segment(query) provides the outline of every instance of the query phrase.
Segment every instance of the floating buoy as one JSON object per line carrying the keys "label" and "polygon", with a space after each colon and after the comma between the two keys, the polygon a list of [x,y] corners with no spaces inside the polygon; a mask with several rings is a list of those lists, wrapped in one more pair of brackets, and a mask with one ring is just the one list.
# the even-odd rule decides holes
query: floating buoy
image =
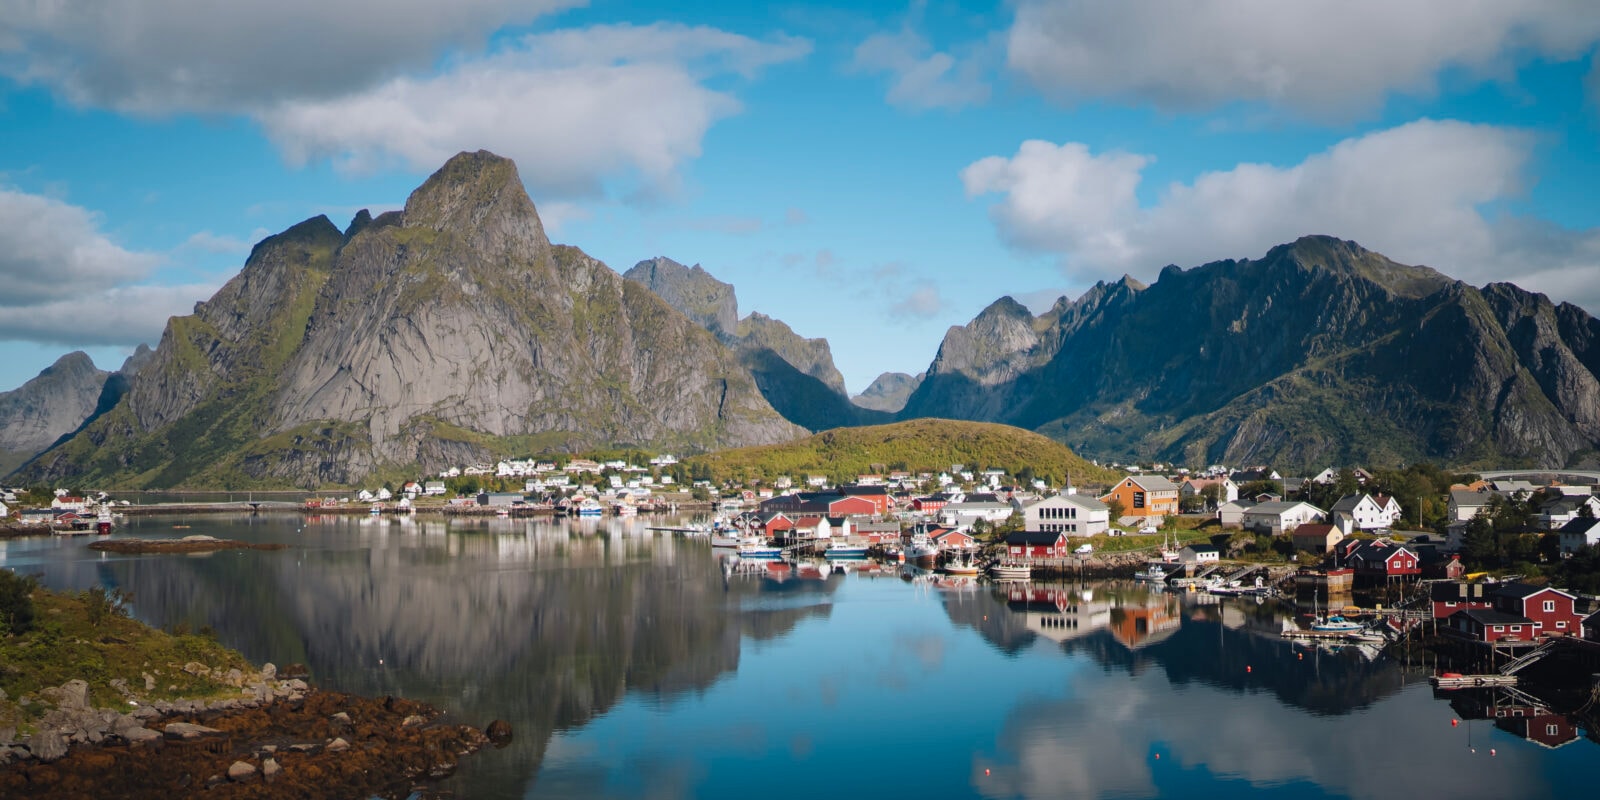
{"label": "floating buoy", "polygon": [[1153,757],[1157,760],[1159,760],[1161,756],[1159,755],[1161,754],[1157,753]]}
{"label": "floating buoy", "polygon": [[989,776],[991,774],[991,770],[987,768],[984,771],[985,776]]}
{"label": "floating buoy", "polygon": [[1299,660],[1303,660],[1303,653],[1297,653],[1297,659]]}
{"label": "floating buoy", "polygon": [[1246,669],[1247,673],[1247,674],[1252,672],[1252,667],[1248,665]]}
{"label": "floating buoy", "polygon": [[1451,722],[1452,727],[1457,727],[1459,724],[1459,720],[1457,719],[1452,719]]}
{"label": "floating buoy", "polygon": [[1495,749],[1491,749],[1490,751],[1490,755],[1492,756],[1496,756],[1497,755],[1497,751]]}

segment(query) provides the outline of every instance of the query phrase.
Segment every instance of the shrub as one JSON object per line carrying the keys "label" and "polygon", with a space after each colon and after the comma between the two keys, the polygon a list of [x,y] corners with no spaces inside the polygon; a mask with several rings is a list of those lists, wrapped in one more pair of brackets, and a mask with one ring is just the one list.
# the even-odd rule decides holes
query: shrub
{"label": "shrub", "polygon": [[9,570],[0,569],[0,635],[18,635],[32,631],[34,620],[34,609],[31,596],[38,584],[37,578],[33,576],[21,576]]}
{"label": "shrub", "polygon": [[85,604],[86,616],[92,627],[99,627],[108,617],[127,617],[127,604],[131,599],[131,594],[119,588],[108,591],[102,587],[96,586],[83,593],[82,598]]}

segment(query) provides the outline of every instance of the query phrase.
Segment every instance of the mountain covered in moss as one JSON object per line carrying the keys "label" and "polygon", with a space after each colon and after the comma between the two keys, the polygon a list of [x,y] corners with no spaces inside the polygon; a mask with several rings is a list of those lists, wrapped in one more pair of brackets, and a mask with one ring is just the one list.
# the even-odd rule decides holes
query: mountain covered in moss
{"label": "mountain covered in moss", "polygon": [[1226,260],[1190,269],[1168,266],[1150,287],[1128,278],[1102,284],[1037,316],[1005,297],[946,335],[923,381],[901,412],[902,417],[938,416],[1000,422],[1038,431],[1102,460],[1143,458],[1184,463],[1272,464],[1292,470],[1338,464],[1397,464],[1429,459],[1460,465],[1564,465],[1592,460],[1600,435],[1600,323],[1582,309],[1501,283],[1477,289],[1426,267],[1402,265],[1350,242],[1316,235],[1274,248],[1259,260]]}
{"label": "mountain covered in moss", "polygon": [[349,484],[388,470],[423,471],[520,452],[625,445],[692,451],[780,441],[804,434],[771,408],[738,358],[711,334],[650,292],[572,246],[552,245],[511,161],[483,151],[456,155],[409,197],[404,209],[372,217],[364,211],[343,231],[319,215],[257,244],[242,271],[190,316],[171,318],[154,356],[113,409],[27,467],[23,479],[134,486]]}

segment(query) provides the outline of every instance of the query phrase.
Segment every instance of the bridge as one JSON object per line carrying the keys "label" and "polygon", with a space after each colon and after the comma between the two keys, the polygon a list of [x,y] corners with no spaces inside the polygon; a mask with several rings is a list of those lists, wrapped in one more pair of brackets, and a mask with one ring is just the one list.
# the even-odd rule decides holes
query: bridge
{"label": "bridge", "polygon": [[1550,477],[1570,483],[1581,483],[1600,484],[1600,471],[1577,470],[1558,468],[1526,468],[1522,469],[1476,471],[1484,480],[1540,479]]}

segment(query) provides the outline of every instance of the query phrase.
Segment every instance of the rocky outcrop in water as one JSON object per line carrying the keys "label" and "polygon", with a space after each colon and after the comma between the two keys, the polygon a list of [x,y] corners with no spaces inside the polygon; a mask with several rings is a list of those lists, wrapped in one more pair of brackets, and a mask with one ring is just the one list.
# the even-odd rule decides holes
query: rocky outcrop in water
{"label": "rocky outcrop in water", "polygon": [[352,483],[383,467],[428,470],[538,449],[629,445],[689,450],[781,441],[803,433],[771,409],[734,353],[652,293],[573,247],[551,245],[511,161],[482,151],[455,156],[409,197],[405,210],[357,220],[343,233],[324,217],[310,219],[256,245],[243,270],[191,316],[172,319],[153,357],[115,408],[28,468],[33,480],[77,478],[146,486]]}
{"label": "rocky outcrop in water", "polygon": [[953,328],[901,416],[942,416],[1009,423],[1052,435],[1082,453],[1106,459],[1142,458],[1190,463],[1272,463],[1291,470],[1332,463],[1392,464],[1433,458],[1451,463],[1562,466],[1600,445],[1599,323],[1580,309],[1502,283],[1476,289],[1425,267],[1401,265],[1348,241],[1310,236],[1273,249],[1260,260],[1222,261],[1187,270],[1169,266],[1149,288],[1129,279],[1099,286],[1036,317],[1012,300],[1001,299],[965,327]]}

